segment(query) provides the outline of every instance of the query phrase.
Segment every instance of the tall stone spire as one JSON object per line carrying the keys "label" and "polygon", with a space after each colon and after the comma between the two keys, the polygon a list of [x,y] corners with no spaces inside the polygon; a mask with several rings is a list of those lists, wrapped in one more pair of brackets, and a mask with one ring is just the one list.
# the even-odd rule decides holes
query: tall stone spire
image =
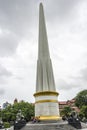
{"label": "tall stone spire", "polygon": [[59,108],[57,99],[58,95],[58,93],[56,92],[54,79],[52,65],[50,57],[49,49],[48,44],[46,29],[44,14],[43,7],[42,3],[40,3],[39,10],[39,34],[38,53],[37,68],[36,85],[36,93],[34,94],[35,98],[35,115],[37,118],[38,116],[40,120],[58,120],[60,118],[59,115]]}
{"label": "tall stone spire", "polygon": [[38,49],[39,47],[38,54],[37,69],[37,75],[36,88],[36,92],[43,91],[55,91],[55,85],[53,73],[52,65],[49,52],[48,41],[47,37],[46,28],[44,14],[43,7],[42,3],[40,3],[39,12],[39,41],[38,46],[39,44]]}
{"label": "tall stone spire", "polygon": [[50,58],[49,50],[48,46],[48,42],[46,28],[44,14],[43,7],[42,3],[40,3],[39,12],[39,45],[38,49],[39,47],[38,55],[38,59],[43,59],[46,58],[44,59]]}

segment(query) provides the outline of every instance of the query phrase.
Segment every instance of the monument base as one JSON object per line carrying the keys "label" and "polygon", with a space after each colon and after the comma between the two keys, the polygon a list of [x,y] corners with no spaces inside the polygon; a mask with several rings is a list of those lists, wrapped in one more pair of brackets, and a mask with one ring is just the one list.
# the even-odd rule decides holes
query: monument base
{"label": "monument base", "polygon": [[43,124],[42,120],[40,123],[33,123],[35,124],[30,123],[26,124],[27,125],[20,130],[78,130],[67,123],[69,122],[63,121],[57,121],[56,123],[52,123],[44,122]]}
{"label": "monument base", "polygon": [[40,121],[47,121],[52,120],[56,121],[61,120],[61,117],[57,116],[41,116],[39,117],[38,117]]}

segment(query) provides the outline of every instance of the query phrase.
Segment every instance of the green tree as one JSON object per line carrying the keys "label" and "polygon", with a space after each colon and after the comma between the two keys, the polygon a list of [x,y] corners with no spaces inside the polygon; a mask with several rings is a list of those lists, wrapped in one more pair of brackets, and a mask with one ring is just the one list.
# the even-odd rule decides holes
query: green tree
{"label": "green tree", "polygon": [[33,115],[34,117],[34,105],[33,105],[30,103],[22,101],[23,102],[16,103],[7,107],[1,111],[0,115],[2,116],[2,120],[5,122],[8,122],[16,120],[16,116],[19,111],[20,109],[22,113],[23,114],[25,119],[27,120],[25,121],[29,121],[30,120]]}
{"label": "green tree", "polygon": [[80,109],[80,114],[78,115],[82,115],[81,116],[86,118],[87,120],[87,106],[82,106],[81,111]]}
{"label": "green tree", "polygon": [[7,122],[11,120],[12,113],[11,112],[11,105],[7,107],[1,111],[1,116],[3,121]]}
{"label": "green tree", "polygon": [[67,107],[64,107],[62,111],[60,112],[61,116],[69,116],[72,110],[71,109],[69,106],[65,106]]}
{"label": "green tree", "polygon": [[82,108],[82,106],[87,106],[87,90],[82,90],[84,91],[79,92],[76,97],[75,104],[77,107]]}

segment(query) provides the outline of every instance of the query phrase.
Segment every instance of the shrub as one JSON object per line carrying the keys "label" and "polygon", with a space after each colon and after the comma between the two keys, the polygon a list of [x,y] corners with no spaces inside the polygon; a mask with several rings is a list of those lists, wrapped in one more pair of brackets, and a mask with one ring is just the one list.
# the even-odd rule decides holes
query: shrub
{"label": "shrub", "polygon": [[4,128],[9,128],[10,127],[10,123],[8,122],[4,122]]}

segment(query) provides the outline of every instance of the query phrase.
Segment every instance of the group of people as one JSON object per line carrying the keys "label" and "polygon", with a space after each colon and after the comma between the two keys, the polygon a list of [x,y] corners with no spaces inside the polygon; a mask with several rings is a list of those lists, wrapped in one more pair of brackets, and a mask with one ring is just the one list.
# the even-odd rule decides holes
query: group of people
{"label": "group of people", "polygon": [[32,117],[31,119],[32,123],[36,123],[40,122],[40,118],[39,120],[40,117]]}

